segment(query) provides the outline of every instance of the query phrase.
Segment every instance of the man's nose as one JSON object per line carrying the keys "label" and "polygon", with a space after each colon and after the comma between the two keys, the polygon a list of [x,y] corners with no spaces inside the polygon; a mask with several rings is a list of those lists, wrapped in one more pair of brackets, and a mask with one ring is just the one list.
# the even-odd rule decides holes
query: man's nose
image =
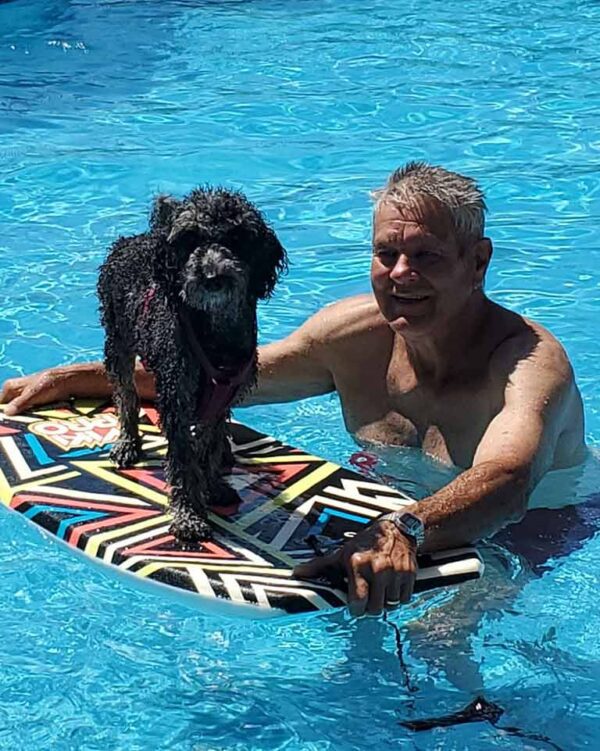
{"label": "man's nose", "polygon": [[413,267],[409,258],[406,254],[400,254],[390,272],[390,278],[395,281],[409,281],[418,277],[418,272]]}

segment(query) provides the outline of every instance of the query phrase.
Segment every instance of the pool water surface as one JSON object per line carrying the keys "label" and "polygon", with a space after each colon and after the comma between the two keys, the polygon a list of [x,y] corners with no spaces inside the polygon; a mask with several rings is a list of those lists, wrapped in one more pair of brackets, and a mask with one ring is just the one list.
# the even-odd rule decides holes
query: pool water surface
{"label": "pool water surface", "polygon": [[[390,170],[411,159],[424,159],[475,177],[486,191],[494,253],[486,288],[492,299],[542,323],[565,343],[586,405],[586,437],[592,450],[600,445],[600,359],[597,332],[600,309],[600,145],[598,109],[600,6],[594,0],[368,1],[302,0],[15,0],[0,5],[0,379],[59,364],[100,358],[102,349],[95,288],[98,265],[115,237],[143,230],[153,193],[183,194],[202,182],[243,189],[267,215],[290,254],[291,267],[271,302],[260,308],[260,341],[282,338],[325,303],[369,290],[371,190],[381,186]],[[0,748],[12,751],[272,750],[596,748],[600,737],[600,619],[598,591],[600,461],[593,451],[583,471],[550,476],[536,492],[536,510],[521,524],[482,546],[488,569],[483,580],[421,596],[385,619],[352,620],[342,612],[261,623],[209,616],[126,582],[74,555],[4,509],[0,529]],[[237,417],[283,440],[345,464],[357,447],[345,431],[337,398],[326,397],[290,405],[246,409]],[[447,480],[449,471],[406,451],[382,455],[382,468],[428,492]],[[504,709],[501,719],[414,732],[399,723],[459,711],[479,695]]]}

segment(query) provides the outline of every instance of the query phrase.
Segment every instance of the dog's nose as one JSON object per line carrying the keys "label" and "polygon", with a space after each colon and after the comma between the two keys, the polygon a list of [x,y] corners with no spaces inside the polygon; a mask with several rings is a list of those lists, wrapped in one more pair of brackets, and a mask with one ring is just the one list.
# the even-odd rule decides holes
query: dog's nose
{"label": "dog's nose", "polygon": [[222,276],[223,270],[220,265],[216,263],[211,259],[204,259],[200,266],[200,272],[206,280],[213,280],[218,278]]}
{"label": "dog's nose", "polygon": [[206,287],[211,290],[219,290],[223,288],[224,284],[224,278],[213,273],[205,274],[206,283]]}
{"label": "dog's nose", "polygon": [[220,278],[222,274],[220,272],[219,268],[213,263],[208,263],[204,262],[201,267],[201,273],[206,281],[213,281]]}

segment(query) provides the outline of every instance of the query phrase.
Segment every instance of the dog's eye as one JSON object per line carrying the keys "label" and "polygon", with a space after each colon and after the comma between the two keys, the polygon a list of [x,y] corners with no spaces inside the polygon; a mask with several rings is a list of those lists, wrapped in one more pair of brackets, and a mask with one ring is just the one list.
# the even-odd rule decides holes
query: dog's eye
{"label": "dog's eye", "polygon": [[184,226],[185,227],[174,227],[169,236],[168,237],[168,241],[171,245],[188,248],[191,246],[196,247],[199,243],[199,238],[197,237],[197,233],[193,228]]}
{"label": "dog's eye", "polygon": [[189,229],[187,230],[183,230],[178,238],[178,242],[184,243],[187,245],[193,245],[195,248],[198,244],[199,239],[196,232],[193,230]]}

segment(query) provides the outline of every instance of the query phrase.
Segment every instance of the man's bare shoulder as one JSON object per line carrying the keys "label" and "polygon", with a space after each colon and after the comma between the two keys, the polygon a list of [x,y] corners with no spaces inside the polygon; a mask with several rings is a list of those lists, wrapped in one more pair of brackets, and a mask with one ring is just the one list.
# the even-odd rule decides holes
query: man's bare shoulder
{"label": "man's bare shoulder", "polygon": [[492,380],[496,381],[503,395],[504,406],[516,414],[530,414],[533,420],[536,415],[542,418],[549,435],[554,436],[552,466],[556,468],[572,466],[580,462],[585,455],[583,402],[574,377],[573,369],[565,349],[556,337],[539,323],[502,309],[501,314],[507,327],[507,336],[499,342],[490,362]]}
{"label": "man's bare shoulder", "polygon": [[380,332],[387,336],[391,335],[390,330],[377,305],[374,296],[365,294],[347,298],[324,307],[307,322],[313,339],[325,344],[333,344],[351,341]]}
{"label": "man's bare shoulder", "polygon": [[490,361],[490,374],[492,378],[501,380],[504,386],[505,398],[509,389],[515,397],[519,393],[531,406],[536,405],[542,412],[546,412],[548,407],[565,408],[568,412],[581,413],[581,398],[576,385],[572,366],[565,350],[560,341],[541,324],[501,308],[507,335],[500,340]]}
{"label": "man's bare shoulder", "polygon": [[514,370],[518,365],[527,364],[533,369],[542,369],[560,380],[570,381],[573,377],[573,372],[567,353],[558,339],[549,331],[540,324],[496,305],[498,341],[491,360],[493,371],[505,373],[507,369]]}

